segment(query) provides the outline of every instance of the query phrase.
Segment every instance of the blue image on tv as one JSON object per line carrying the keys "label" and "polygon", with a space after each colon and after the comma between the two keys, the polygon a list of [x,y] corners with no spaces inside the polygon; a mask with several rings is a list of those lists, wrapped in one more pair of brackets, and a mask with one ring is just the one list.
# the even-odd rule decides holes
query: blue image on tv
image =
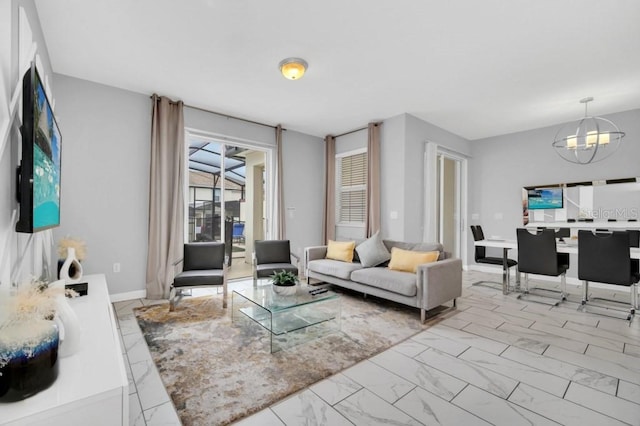
{"label": "blue image on tv", "polygon": [[37,85],[35,91],[37,121],[35,131],[35,140],[33,156],[33,229],[45,228],[58,225],[60,221],[60,133],[54,119],[53,113],[47,101],[45,93],[40,81],[37,79]]}
{"label": "blue image on tv", "polygon": [[558,209],[563,208],[563,189],[559,187],[555,188],[537,188],[528,190],[528,210],[547,209]]}

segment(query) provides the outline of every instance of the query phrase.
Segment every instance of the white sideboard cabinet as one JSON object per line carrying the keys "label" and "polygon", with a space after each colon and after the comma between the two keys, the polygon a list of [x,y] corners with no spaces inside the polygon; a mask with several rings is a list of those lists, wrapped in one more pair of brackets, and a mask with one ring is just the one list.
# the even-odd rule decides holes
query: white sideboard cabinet
{"label": "white sideboard cabinet", "polygon": [[88,295],[68,300],[79,319],[81,326],[81,341],[78,351],[73,355],[59,359],[59,374],[55,382],[48,388],[31,397],[21,401],[9,403],[0,403],[0,425],[35,425],[60,426],[81,425],[101,426],[128,425],[129,406],[128,383],[116,319],[110,300],[104,275],[89,275],[82,278],[88,283]]}

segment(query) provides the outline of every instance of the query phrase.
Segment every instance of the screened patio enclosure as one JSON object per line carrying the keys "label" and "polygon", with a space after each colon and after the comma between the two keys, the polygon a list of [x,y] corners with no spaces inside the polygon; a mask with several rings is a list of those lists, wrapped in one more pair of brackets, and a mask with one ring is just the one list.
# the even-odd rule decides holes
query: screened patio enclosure
{"label": "screened patio enclosure", "polygon": [[[243,262],[251,262],[250,252],[253,239],[262,239],[264,226],[264,153],[250,148],[231,145],[205,138],[189,135],[188,165],[189,169],[188,210],[188,241],[226,241],[227,251],[233,269],[238,270]],[[251,272],[249,267],[247,272],[236,276],[248,276]],[[250,237],[251,242],[247,248],[247,241]],[[234,268],[233,260],[237,260]]]}

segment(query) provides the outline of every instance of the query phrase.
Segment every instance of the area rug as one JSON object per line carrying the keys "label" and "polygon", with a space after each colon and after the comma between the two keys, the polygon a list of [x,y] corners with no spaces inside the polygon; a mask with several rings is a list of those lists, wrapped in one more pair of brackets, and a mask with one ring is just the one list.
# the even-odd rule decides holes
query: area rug
{"label": "area rug", "polygon": [[219,425],[231,423],[260,410],[295,392],[372,356],[412,336],[428,326],[420,323],[419,310],[375,298],[364,299],[361,293],[340,292],[342,299],[342,327],[341,331],[271,354],[268,332],[257,324],[249,322],[231,323],[231,300],[226,310],[222,310],[222,295],[216,295],[182,300],[175,312],[169,313],[167,304],[136,308],[135,314],[163,382],[184,425]]}

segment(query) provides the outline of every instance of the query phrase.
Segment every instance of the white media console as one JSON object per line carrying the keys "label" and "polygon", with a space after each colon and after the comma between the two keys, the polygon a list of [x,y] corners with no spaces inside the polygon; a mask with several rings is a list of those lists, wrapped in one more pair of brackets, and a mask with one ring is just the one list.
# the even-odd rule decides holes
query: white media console
{"label": "white media console", "polygon": [[5,425],[84,425],[99,426],[128,425],[129,398],[128,393],[128,382],[116,320],[110,300],[104,275],[90,275],[82,278],[88,283],[88,295],[68,300],[79,318],[82,330],[80,348],[76,354],[63,358],[59,358],[59,375],[55,382],[47,389],[25,400],[9,403],[0,403],[0,424]]}

